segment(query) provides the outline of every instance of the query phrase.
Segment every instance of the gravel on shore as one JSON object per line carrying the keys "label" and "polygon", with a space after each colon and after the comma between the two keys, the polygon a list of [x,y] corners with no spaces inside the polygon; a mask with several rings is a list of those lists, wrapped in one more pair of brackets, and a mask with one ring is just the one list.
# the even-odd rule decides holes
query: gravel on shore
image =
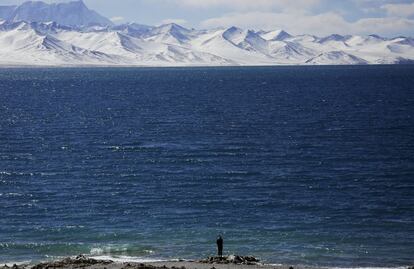
{"label": "gravel on shore", "polygon": [[[182,260],[178,261],[163,261],[142,263],[132,262],[115,262],[111,260],[98,260],[80,255],[76,257],[69,257],[62,260],[40,263],[33,266],[28,264],[16,265],[10,266],[6,265],[0,266],[0,269],[328,269],[325,267],[297,266],[283,265],[261,264],[259,260],[253,257],[245,256],[235,256],[233,255],[221,258],[217,257],[210,257],[206,259],[195,261],[186,261]],[[407,269],[414,269],[414,265],[413,267],[407,267]]]}

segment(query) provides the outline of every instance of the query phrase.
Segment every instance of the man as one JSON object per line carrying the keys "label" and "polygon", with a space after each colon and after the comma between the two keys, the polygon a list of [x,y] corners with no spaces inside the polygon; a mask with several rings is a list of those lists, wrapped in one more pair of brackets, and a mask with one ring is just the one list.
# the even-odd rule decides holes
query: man
{"label": "man", "polygon": [[221,235],[219,235],[216,242],[217,242],[218,256],[221,257],[223,256],[223,239]]}

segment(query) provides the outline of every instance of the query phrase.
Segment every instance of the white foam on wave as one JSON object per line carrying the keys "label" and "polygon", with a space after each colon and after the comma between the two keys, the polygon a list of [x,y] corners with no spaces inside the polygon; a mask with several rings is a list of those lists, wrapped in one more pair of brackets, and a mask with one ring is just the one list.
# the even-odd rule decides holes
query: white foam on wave
{"label": "white foam on wave", "polygon": [[113,245],[99,246],[95,247],[90,250],[90,254],[88,256],[95,259],[106,260],[111,260],[115,262],[134,262],[141,263],[158,262],[162,262],[171,261],[166,259],[145,257],[147,255],[153,255],[154,251],[150,249],[141,249],[140,252],[142,252],[143,256],[132,256],[127,253],[131,246],[128,244],[122,244],[120,245]]}
{"label": "white foam on wave", "polygon": [[[131,246],[128,244],[116,244],[112,245],[109,245],[97,247],[95,247],[90,250],[90,254],[93,255],[97,255],[101,256],[107,254],[113,254],[117,253],[117,254],[126,256],[125,254],[127,253]],[[154,253],[153,250],[147,249],[141,250],[141,251],[147,254],[152,254]]]}
{"label": "white foam on wave", "polygon": [[93,255],[90,257],[95,259],[102,260],[111,260],[115,262],[129,262],[144,263],[161,262],[176,261],[174,260],[159,259],[151,258],[138,257],[126,256],[115,256],[105,255],[95,256]]}
{"label": "white foam on wave", "polygon": [[32,261],[31,260],[28,260],[24,261],[20,261],[16,262],[18,261],[14,262],[12,261],[4,263],[4,265],[8,265],[6,266],[11,267],[15,264],[20,266],[21,265],[28,265],[32,264]]}
{"label": "white foam on wave", "polygon": [[34,173],[30,172],[21,172],[11,171],[13,172],[5,171],[0,171],[0,175],[10,176],[14,175],[12,176],[34,176]]}

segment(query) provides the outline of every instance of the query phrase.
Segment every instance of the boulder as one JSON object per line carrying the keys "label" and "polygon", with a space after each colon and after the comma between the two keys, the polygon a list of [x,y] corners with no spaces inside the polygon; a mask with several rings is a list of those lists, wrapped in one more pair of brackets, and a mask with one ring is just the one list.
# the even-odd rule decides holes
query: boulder
{"label": "boulder", "polygon": [[112,263],[112,261],[106,260],[98,260],[90,258],[88,258],[83,255],[80,255],[75,258],[66,258],[60,261],[41,263],[30,268],[33,269],[41,269],[58,268],[69,267],[74,268],[78,268],[85,267],[98,264],[106,265]]}
{"label": "boulder", "polygon": [[254,265],[258,264],[260,259],[250,256],[228,255],[230,256],[218,257],[209,257],[206,259],[198,261],[202,263],[217,264],[231,264],[229,263],[235,264]]}

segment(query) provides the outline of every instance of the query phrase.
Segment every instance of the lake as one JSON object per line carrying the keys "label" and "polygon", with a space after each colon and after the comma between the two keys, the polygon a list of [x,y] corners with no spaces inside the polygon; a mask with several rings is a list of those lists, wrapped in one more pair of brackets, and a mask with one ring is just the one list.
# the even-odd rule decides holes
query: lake
{"label": "lake", "polygon": [[47,260],[82,253],[97,257],[144,260],[201,258],[216,253],[215,239],[219,233],[224,237],[224,254],[255,255],[267,263],[299,264],[346,267],[399,266],[412,265],[414,253],[414,66],[392,66],[171,68],[0,69],[0,263]]}

